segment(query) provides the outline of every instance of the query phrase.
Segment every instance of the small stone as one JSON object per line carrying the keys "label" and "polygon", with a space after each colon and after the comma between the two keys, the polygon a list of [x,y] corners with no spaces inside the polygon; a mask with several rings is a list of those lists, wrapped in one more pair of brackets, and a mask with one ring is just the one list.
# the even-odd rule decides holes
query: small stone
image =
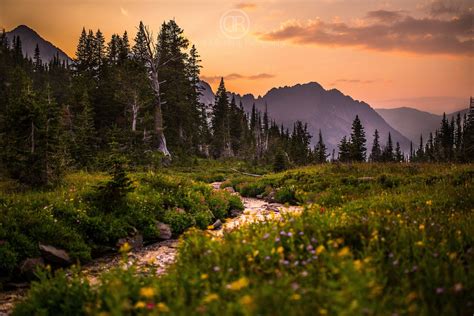
{"label": "small stone", "polygon": [[225,188],[224,189],[224,190],[230,193],[235,193],[235,191],[233,187],[227,187]]}
{"label": "small stone", "polygon": [[222,223],[220,219],[217,219],[213,225],[212,225],[215,231],[216,230],[217,230],[221,228],[222,227]]}
{"label": "small stone", "polygon": [[52,246],[48,245],[39,244],[39,248],[42,255],[45,260],[54,264],[56,264],[62,266],[66,266],[70,264],[71,260],[68,254],[65,250],[59,249]]}
{"label": "small stone", "polygon": [[242,211],[240,210],[231,210],[230,213],[230,217],[234,218],[239,216],[242,215]]}
{"label": "small stone", "polygon": [[158,221],[156,225],[159,231],[159,238],[163,240],[166,240],[171,239],[172,235],[171,227],[168,225]]}
{"label": "small stone", "polygon": [[118,241],[116,245],[118,249],[119,248],[121,247],[126,243],[128,243],[132,249],[136,250],[137,249],[141,249],[143,246],[143,237],[141,234],[137,233],[136,235],[130,237],[120,238]]}

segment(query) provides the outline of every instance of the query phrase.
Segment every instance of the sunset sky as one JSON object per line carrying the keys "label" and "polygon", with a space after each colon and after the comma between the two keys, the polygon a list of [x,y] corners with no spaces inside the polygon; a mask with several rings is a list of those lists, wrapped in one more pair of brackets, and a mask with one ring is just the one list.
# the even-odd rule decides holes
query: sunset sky
{"label": "sunset sky", "polygon": [[8,31],[23,23],[36,30],[43,37],[58,46],[73,58],[80,32],[83,26],[87,29],[100,29],[109,40],[112,33],[122,33],[127,29],[130,39],[134,37],[138,23],[142,21],[157,33],[162,22],[174,18],[201,54],[203,68],[201,77],[216,88],[218,77],[225,76],[227,88],[231,91],[261,95],[273,87],[316,81],[327,89],[336,88],[353,97],[367,102],[375,108],[409,106],[436,113],[449,112],[468,106],[469,96],[474,94],[474,15],[472,2],[460,0],[325,0],[301,1],[279,0],[258,1],[146,0],[82,0],[0,0],[0,26]]}

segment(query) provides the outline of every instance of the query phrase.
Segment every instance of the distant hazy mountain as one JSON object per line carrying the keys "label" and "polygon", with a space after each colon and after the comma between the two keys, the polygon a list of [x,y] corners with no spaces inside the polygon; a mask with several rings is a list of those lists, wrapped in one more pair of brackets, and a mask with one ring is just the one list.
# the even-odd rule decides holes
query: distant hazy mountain
{"label": "distant hazy mountain", "polygon": [[38,44],[40,51],[40,56],[44,62],[49,62],[58,53],[61,60],[65,60],[71,63],[71,59],[60,49],[48,41],[44,39],[36,32],[32,29],[25,25],[21,25],[6,33],[8,39],[11,45],[14,36],[19,36],[21,40],[23,55],[33,59],[36,44]]}
{"label": "distant hazy mountain", "polygon": [[[389,124],[409,139],[412,140],[415,145],[419,145],[420,134],[423,134],[424,141],[426,141],[430,132],[433,132],[440,127],[440,124],[442,119],[442,115],[438,115],[407,107],[400,107],[402,108],[384,109],[375,109],[384,119]],[[450,119],[459,113],[463,116],[468,110],[464,110],[448,114],[446,115]]]}
{"label": "distant hazy mountain", "polygon": [[[291,130],[294,122],[298,120],[308,123],[309,132],[313,135],[312,144],[316,144],[319,128],[322,132],[324,140],[331,149],[336,147],[344,135],[350,136],[352,122],[358,114],[364,126],[368,142],[367,146],[370,151],[375,129],[379,131],[383,145],[386,141],[390,131],[394,143],[398,141],[405,152],[409,151],[409,140],[399,132],[392,127],[372,108],[366,102],[357,101],[335,89],[327,90],[317,83],[313,82],[305,84],[300,84],[290,87],[273,88],[262,97],[255,98],[252,94],[242,95],[234,94],[238,103],[241,99],[245,109],[249,112],[254,102],[259,110],[263,111],[266,103],[270,117]],[[210,91],[206,91],[206,95],[210,95]]]}

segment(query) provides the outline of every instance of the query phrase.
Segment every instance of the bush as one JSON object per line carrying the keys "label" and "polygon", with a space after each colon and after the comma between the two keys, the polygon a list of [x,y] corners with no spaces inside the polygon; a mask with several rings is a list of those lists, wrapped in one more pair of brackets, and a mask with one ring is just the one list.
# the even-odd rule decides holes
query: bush
{"label": "bush", "polygon": [[227,192],[221,191],[213,191],[210,195],[208,201],[209,207],[215,219],[219,219],[223,220],[224,218],[228,216],[229,205],[229,201],[228,198],[229,194]]}
{"label": "bush", "polygon": [[193,216],[190,214],[183,212],[178,212],[171,210],[167,212],[166,211],[163,221],[171,226],[172,231],[174,235],[178,235],[183,233],[187,228],[194,226],[196,222]]}

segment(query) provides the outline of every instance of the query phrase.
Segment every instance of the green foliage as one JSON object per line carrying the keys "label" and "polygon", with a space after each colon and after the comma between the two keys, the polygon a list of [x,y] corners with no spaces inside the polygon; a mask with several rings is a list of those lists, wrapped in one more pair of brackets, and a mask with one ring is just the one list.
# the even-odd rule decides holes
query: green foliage
{"label": "green foliage", "polygon": [[213,315],[233,314],[244,315],[332,315],[347,314],[392,315],[462,315],[471,313],[473,284],[472,274],[474,255],[472,251],[474,223],[472,213],[474,202],[471,166],[424,165],[412,166],[355,164],[351,167],[340,165],[328,165],[294,170],[252,181],[277,188],[293,186],[300,201],[328,195],[339,196],[339,203],[322,205],[320,199],[307,205],[301,214],[288,214],[280,221],[253,224],[224,235],[222,239],[209,238],[208,234],[195,230],[186,233],[180,246],[178,260],[166,275],[156,279],[152,270],[149,275],[137,274],[133,268],[125,270],[117,269],[102,276],[98,286],[92,287],[84,280],[84,288],[74,297],[67,292],[82,279],[75,275],[67,288],[62,275],[34,284],[27,299],[16,308],[15,315],[26,315],[41,308],[62,313],[57,309],[73,304],[79,312],[86,308],[89,313],[139,314],[168,313],[179,315],[204,314]]}

